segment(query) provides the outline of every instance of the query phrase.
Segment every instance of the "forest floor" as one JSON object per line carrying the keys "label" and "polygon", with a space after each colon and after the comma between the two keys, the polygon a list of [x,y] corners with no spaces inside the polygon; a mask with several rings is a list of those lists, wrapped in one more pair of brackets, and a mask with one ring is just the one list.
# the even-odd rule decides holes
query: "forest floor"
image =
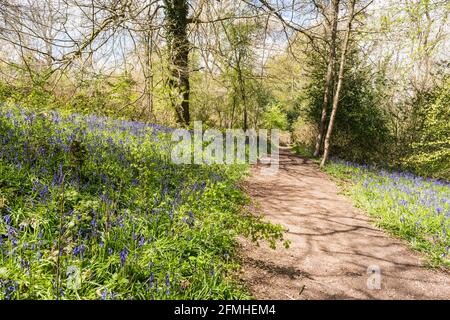
{"label": "forest floor", "polygon": [[[284,238],[291,241],[290,248],[286,249],[280,244],[275,251],[264,244],[258,246],[246,240],[241,240],[243,259],[242,279],[255,298],[262,299],[450,299],[450,275],[448,271],[427,268],[424,257],[410,249],[406,243],[387,234],[373,225],[368,215],[353,206],[350,200],[339,194],[339,189],[333,180],[320,170],[311,160],[294,155],[287,149],[280,149],[280,169],[276,175],[267,176],[260,173],[260,165],[253,167],[251,175],[245,185],[257,205],[256,211],[262,213],[268,221],[282,225],[288,230]],[[381,285],[377,288],[377,277]]]}

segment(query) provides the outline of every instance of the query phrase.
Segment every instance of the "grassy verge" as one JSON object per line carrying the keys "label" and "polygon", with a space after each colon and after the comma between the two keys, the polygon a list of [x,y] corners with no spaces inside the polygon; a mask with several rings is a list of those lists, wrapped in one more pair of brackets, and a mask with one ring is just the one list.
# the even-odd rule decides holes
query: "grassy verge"
{"label": "grassy verge", "polygon": [[450,266],[450,185],[446,182],[422,178],[408,173],[396,172],[389,172],[372,167],[335,160],[329,163],[323,170],[327,173],[340,180],[344,183],[346,193],[352,198],[357,206],[363,209],[373,217],[376,224],[393,234],[407,240],[413,248],[424,252],[427,256],[431,265],[436,266]]}
{"label": "grassy verge", "polygon": [[63,116],[55,112],[38,114],[22,109],[0,106],[0,112],[0,276],[0,299],[248,299],[250,295],[235,282],[232,275],[239,268],[235,252],[237,235],[243,234],[256,240],[265,239],[273,244],[283,236],[281,227],[264,223],[251,215],[242,215],[241,208],[248,200],[237,184],[247,172],[247,166],[174,165],[170,160],[170,129],[148,124],[74,115]]}

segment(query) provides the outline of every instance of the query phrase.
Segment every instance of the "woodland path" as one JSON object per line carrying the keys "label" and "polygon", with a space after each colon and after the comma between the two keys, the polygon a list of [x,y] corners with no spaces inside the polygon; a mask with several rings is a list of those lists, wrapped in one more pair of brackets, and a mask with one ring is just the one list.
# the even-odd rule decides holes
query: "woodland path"
{"label": "woodland path", "polygon": [[[255,166],[250,177],[245,185],[249,193],[258,205],[257,211],[262,213],[268,221],[280,224],[289,229],[284,237],[292,242],[288,250],[278,244],[276,251],[263,244],[259,247],[242,239],[243,267],[241,276],[256,299],[450,299],[450,274],[446,271],[428,269],[424,265],[424,257],[410,249],[406,243],[387,234],[370,223],[368,215],[353,207],[350,200],[339,194],[339,190],[335,183],[310,160],[294,155],[287,149],[280,149],[280,169],[275,176],[265,176],[260,173],[260,166]],[[368,266],[378,266],[381,272],[381,289],[369,289],[367,283],[369,277]]]}

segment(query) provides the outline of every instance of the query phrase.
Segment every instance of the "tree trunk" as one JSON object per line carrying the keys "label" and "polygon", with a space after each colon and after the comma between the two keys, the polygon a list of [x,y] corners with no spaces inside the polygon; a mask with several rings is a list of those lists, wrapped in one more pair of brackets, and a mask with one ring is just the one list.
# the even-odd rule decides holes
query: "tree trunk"
{"label": "tree trunk", "polygon": [[321,118],[319,126],[319,131],[316,140],[314,155],[315,157],[319,156],[326,124],[327,112],[330,93],[332,84],[336,54],[335,46],[336,40],[337,30],[337,26],[339,10],[339,4],[340,0],[333,0],[332,4],[333,8],[332,18],[330,22],[330,30],[331,34],[328,61],[327,71],[325,80],[324,93]]}
{"label": "tree trunk", "polygon": [[141,119],[144,115],[148,119],[156,120],[156,119],[153,113],[153,93],[154,87],[153,64],[153,57],[152,57],[154,45],[153,44],[153,31],[149,31],[144,34],[143,40],[145,55],[145,59],[143,68],[143,72],[145,80],[145,85],[144,92],[147,98],[146,103],[143,107],[140,116]]}
{"label": "tree trunk", "polygon": [[[235,111],[236,107],[236,102],[237,104],[236,98],[236,94],[237,93],[233,92],[232,104],[232,108],[231,117],[228,128],[233,128],[234,124]],[[233,90],[236,91],[236,89]]]}
{"label": "tree trunk", "polygon": [[189,63],[188,58],[190,46],[187,36],[188,14],[189,10],[187,0],[164,0],[165,8],[168,46],[169,48],[170,78],[168,82],[171,98],[171,106],[175,109],[178,123],[185,125],[190,124],[189,99],[190,90],[189,75]]}
{"label": "tree trunk", "polygon": [[240,58],[238,61],[237,71],[238,73],[238,80],[240,88],[241,97],[243,105],[243,129],[245,132],[248,128],[248,118],[247,103],[247,99],[245,87],[245,83],[243,78],[242,71],[240,64]]}
{"label": "tree trunk", "polygon": [[340,63],[338,81],[336,90],[334,94],[332,110],[324,144],[324,154],[320,166],[323,167],[327,160],[329,155],[331,134],[332,134],[334,124],[340,96],[340,93],[344,79],[344,73],[346,57],[347,54],[353,19],[354,17],[355,1],[357,0],[352,0],[350,4],[350,10],[347,27],[342,50],[340,59]]}

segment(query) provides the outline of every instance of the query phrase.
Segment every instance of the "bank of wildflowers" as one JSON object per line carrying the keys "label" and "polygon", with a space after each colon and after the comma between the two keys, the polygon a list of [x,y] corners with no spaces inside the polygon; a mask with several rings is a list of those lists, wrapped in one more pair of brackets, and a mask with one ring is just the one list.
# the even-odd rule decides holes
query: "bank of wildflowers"
{"label": "bank of wildflowers", "polygon": [[0,105],[0,258],[0,299],[241,299],[250,297],[230,276],[237,267],[235,253],[236,236],[242,233],[256,237],[261,236],[272,240],[281,236],[281,228],[265,224],[250,216],[242,216],[241,207],[247,200],[236,184],[246,171],[244,166],[175,165],[170,160],[170,129],[156,125],[91,116],[72,115],[62,116],[58,111],[38,113],[22,108]]}
{"label": "bank of wildflowers", "polygon": [[369,213],[378,225],[409,241],[413,247],[426,253],[431,264],[436,265],[450,266],[450,184],[446,181],[425,178],[406,172],[391,172],[372,166],[362,165],[336,159],[333,159],[325,169],[329,173],[350,183],[346,183],[346,189],[357,205]]}

